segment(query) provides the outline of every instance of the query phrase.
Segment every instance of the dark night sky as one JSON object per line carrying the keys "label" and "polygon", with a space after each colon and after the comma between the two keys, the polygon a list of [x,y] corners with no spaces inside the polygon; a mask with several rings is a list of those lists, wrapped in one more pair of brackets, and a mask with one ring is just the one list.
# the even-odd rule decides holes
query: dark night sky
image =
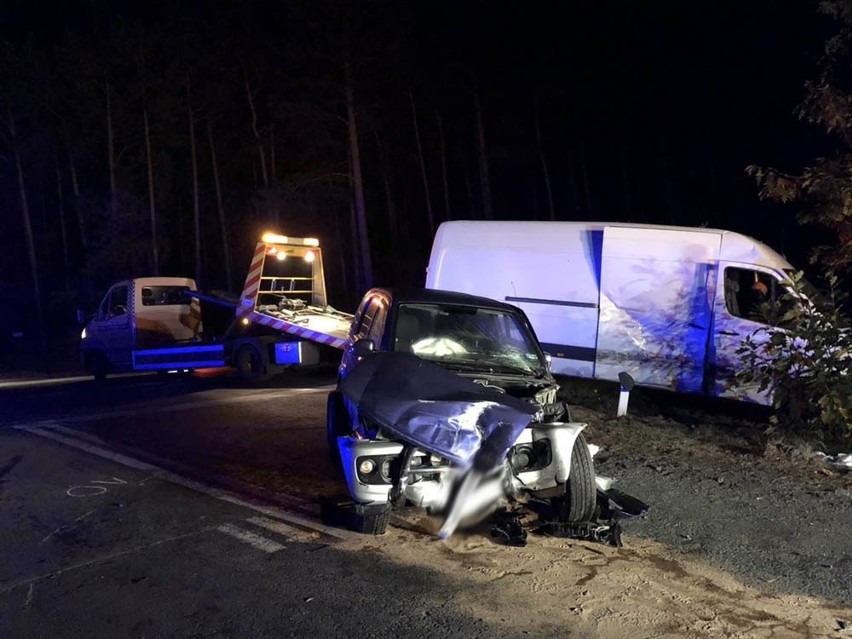
{"label": "dark night sky", "polygon": [[[59,4],[47,11],[36,3],[12,0],[0,17],[0,37],[19,44],[31,34],[43,47],[60,42],[67,31],[86,32],[96,42],[122,17],[157,29],[178,22],[186,33],[206,34],[203,46],[224,61],[244,50],[295,51],[296,62],[286,69],[270,54],[267,58],[269,105],[285,98],[295,103],[314,90],[312,73],[298,62],[300,53],[335,39],[323,25],[329,13],[314,6],[371,7],[378,26],[368,25],[352,41],[363,57],[359,91],[368,211],[372,218],[379,279],[391,272],[381,172],[369,128],[385,137],[391,152],[396,203],[418,250],[411,271],[421,279],[430,240],[422,204],[423,189],[415,154],[407,92],[410,87],[417,98],[433,201],[439,222],[443,217],[435,113],[441,113],[446,123],[453,218],[477,216],[471,185],[476,163],[473,93],[481,96],[496,217],[504,219],[544,219],[548,215],[534,130],[536,107],[552,178],[557,217],[716,226],[746,232],[786,253],[801,267],[818,235],[802,231],[794,221],[795,209],[758,201],[756,184],[743,171],[749,164],[770,165],[794,171],[831,149],[818,129],[796,120],[794,109],[804,96],[804,82],[815,75],[822,45],[832,25],[817,13],[817,3],[778,0],[666,2],[597,1],[556,3],[460,2],[222,2],[87,2]],[[302,157],[301,173],[310,172],[312,149],[292,131],[282,158]],[[245,123],[243,95],[236,94],[227,121],[235,131]],[[337,162],[346,164],[345,138],[339,138]],[[587,200],[581,177],[585,169],[591,195]],[[208,73],[204,82],[216,83],[216,75]]]}

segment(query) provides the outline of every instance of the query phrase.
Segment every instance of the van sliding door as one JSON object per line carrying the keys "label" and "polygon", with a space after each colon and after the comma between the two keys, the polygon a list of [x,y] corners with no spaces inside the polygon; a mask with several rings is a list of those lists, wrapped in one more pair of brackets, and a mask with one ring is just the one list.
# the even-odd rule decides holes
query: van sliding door
{"label": "van sliding door", "polygon": [[683,392],[701,392],[705,390],[705,373],[710,335],[721,235],[710,231],[613,226],[605,228],[602,253],[600,314],[596,360],[596,378],[616,380],[619,372],[626,371],[640,384],[666,388]]}

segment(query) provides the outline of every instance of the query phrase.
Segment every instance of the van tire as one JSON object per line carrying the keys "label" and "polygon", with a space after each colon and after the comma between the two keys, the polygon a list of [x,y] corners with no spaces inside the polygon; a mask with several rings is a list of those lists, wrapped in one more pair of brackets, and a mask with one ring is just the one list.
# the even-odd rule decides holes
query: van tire
{"label": "van tire", "polygon": [[238,374],[239,378],[245,383],[256,384],[265,381],[270,377],[266,372],[265,363],[260,352],[256,346],[250,343],[244,343],[238,346],[234,356],[233,365]]}
{"label": "van tire", "polygon": [[109,362],[105,354],[99,351],[95,351],[91,354],[90,363],[90,369],[95,381],[100,382],[104,381],[106,379],[109,368]]}
{"label": "van tire", "polygon": [[593,460],[587,442],[583,433],[579,433],[573,445],[569,477],[565,485],[565,495],[554,500],[559,522],[573,523],[591,521],[595,518],[597,490]]}

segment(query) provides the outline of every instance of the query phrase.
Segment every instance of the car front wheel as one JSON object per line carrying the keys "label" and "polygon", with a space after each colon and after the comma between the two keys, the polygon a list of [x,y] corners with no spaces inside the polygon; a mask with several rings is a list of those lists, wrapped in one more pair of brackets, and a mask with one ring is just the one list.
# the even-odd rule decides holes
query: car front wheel
{"label": "car front wheel", "polygon": [[559,521],[570,523],[584,522],[593,520],[596,506],[597,490],[593,460],[584,434],[580,433],[575,440],[572,451],[570,472],[565,487],[565,492],[563,496],[556,499],[555,504]]}

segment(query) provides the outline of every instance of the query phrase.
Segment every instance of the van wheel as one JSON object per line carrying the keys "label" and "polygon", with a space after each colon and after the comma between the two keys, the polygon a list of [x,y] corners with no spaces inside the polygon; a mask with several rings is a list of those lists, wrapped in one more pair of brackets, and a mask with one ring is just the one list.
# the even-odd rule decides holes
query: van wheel
{"label": "van wheel", "polygon": [[90,363],[90,369],[95,381],[103,381],[106,379],[109,368],[109,363],[105,354],[98,351],[92,352]]}
{"label": "van wheel", "polygon": [[595,515],[597,492],[593,460],[584,434],[580,433],[576,439],[572,450],[570,471],[568,480],[565,486],[565,495],[554,500],[557,513],[558,521],[572,523],[591,521]]}
{"label": "van wheel", "polygon": [[348,422],[348,414],[339,390],[329,392],[327,400],[326,423],[328,454],[330,458],[339,468],[341,461],[337,438],[341,436],[348,436],[351,432]]}
{"label": "van wheel", "polygon": [[249,383],[259,383],[268,379],[269,375],[265,373],[265,369],[263,359],[259,350],[254,345],[247,343],[243,343],[238,349],[234,357],[234,367],[242,381]]}

